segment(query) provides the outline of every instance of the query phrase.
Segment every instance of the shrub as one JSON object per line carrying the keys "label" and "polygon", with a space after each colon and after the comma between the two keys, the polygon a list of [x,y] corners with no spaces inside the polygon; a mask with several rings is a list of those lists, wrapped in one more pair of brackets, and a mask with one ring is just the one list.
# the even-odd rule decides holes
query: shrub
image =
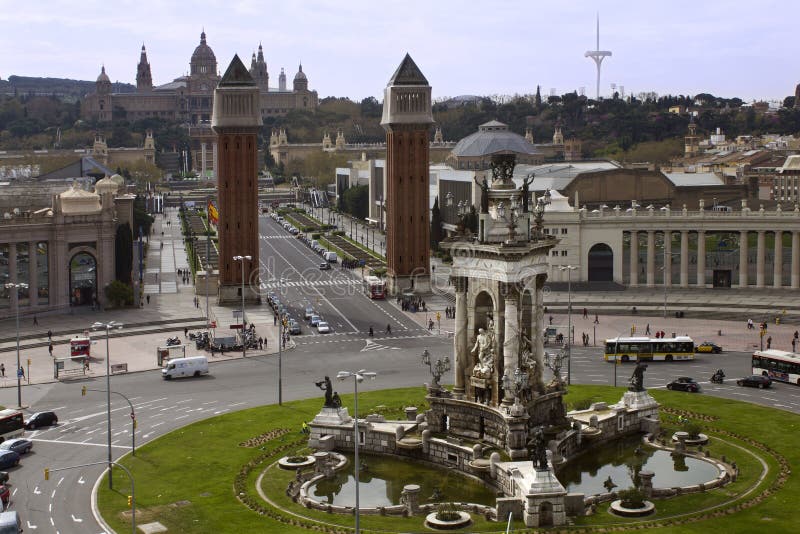
{"label": "shrub", "polygon": [[133,287],[118,280],[114,280],[105,287],[105,294],[107,299],[116,307],[120,307],[124,305],[133,305]]}
{"label": "shrub", "polygon": [[684,426],[684,430],[689,434],[689,439],[698,439],[700,434],[703,430],[702,425],[696,422],[690,422]]}
{"label": "shrub", "polygon": [[589,409],[591,405],[594,401],[589,398],[585,398],[573,402],[569,405],[571,409],[576,411],[585,410]]}
{"label": "shrub", "polygon": [[319,240],[321,236],[321,233],[313,233],[311,236],[312,239],[315,240]]}
{"label": "shrub", "polygon": [[442,521],[454,521],[459,519],[460,517],[459,511],[456,507],[454,503],[451,502],[447,503],[441,503],[438,507],[436,515],[436,519]]}
{"label": "shrub", "polygon": [[643,508],[645,505],[643,492],[638,488],[632,487],[628,489],[619,491],[618,490],[617,495],[621,501],[621,505],[625,508],[634,509]]}

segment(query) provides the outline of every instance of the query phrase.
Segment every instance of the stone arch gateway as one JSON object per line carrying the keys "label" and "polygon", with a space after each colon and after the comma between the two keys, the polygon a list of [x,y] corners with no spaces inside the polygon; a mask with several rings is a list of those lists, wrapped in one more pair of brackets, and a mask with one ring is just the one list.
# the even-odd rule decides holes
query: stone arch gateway
{"label": "stone arch gateway", "polygon": [[588,255],[588,282],[609,282],[613,281],[613,250],[608,244],[602,243],[597,243],[590,248]]}

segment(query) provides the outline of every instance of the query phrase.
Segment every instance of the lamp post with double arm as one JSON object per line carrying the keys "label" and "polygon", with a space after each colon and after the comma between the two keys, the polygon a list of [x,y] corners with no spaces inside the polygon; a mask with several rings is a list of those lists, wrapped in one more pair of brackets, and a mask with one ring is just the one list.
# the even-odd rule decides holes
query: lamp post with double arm
{"label": "lamp post with double arm", "polygon": [[572,336],[571,313],[571,272],[578,269],[578,266],[569,265],[568,265],[558,267],[562,271],[566,270],[568,273],[568,323],[567,342],[566,346],[567,350],[567,385],[571,385],[571,348]]}
{"label": "lamp post with double arm", "polygon": [[113,463],[112,450],[111,407],[110,360],[110,351],[109,344],[110,330],[116,328],[121,329],[123,325],[114,321],[111,321],[106,323],[100,322],[93,323],[92,328],[96,330],[99,329],[105,329],[106,333],[106,371],[107,415],[107,441],[108,449],[107,453],[108,457],[109,485],[109,489],[113,489],[112,466]]}
{"label": "lamp post with double arm", "polygon": [[244,287],[245,283],[245,260],[249,261],[253,259],[250,255],[242,256],[238,255],[233,257],[233,261],[241,261],[241,286],[242,308],[241,312],[242,318],[241,338],[242,342],[242,352],[243,358],[246,357],[246,345],[247,345],[245,333],[246,326],[245,307],[245,291]]}
{"label": "lamp post with double arm", "polygon": [[337,379],[342,380],[353,377],[354,381],[354,465],[355,483],[355,533],[359,534],[360,530],[359,475],[360,466],[359,465],[359,441],[358,418],[358,384],[366,378],[374,379],[378,373],[367,371],[363,369],[356,372],[344,371],[339,371],[337,375]]}
{"label": "lamp post with double arm", "polygon": [[24,283],[5,283],[5,289],[12,289],[16,292],[15,299],[16,307],[15,305],[16,313],[16,365],[17,383],[18,403],[18,407],[22,409],[21,392],[21,386],[22,376],[20,370],[22,369],[20,361],[20,342],[19,319],[19,289],[23,289],[28,288],[28,284]]}

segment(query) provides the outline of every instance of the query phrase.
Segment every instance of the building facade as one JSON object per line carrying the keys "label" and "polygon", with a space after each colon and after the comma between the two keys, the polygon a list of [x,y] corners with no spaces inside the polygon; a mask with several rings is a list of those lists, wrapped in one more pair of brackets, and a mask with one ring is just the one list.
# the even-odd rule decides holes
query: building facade
{"label": "building facade", "polygon": [[[133,226],[133,195],[117,194],[123,181],[120,176],[99,180],[92,192],[75,185],[53,196],[49,206],[31,211],[15,209],[5,215],[0,221],[0,317],[12,317],[18,308],[22,314],[107,303],[103,289],[116,278],[115,251],[117,230],[126,224]],[[22,194],[18,200],[21,206],[29,206],[29,199]],[[6,283],[24,285],[28,287],[6,288]]]}
{"label": "building facade", "polygon": [[[179,120],[192,125],[209,124],[213,107],[214,89],[220,80],[215,54],[206,41],[206,34],[202,31],[199,45],[195,49],[191,57],[189,74],[176,78],[171,82],[154,87],[149,61],[143,44],[136,72],[136,91],[131,93],[113,93],[111,81],[103,65],[97,79],[95,92],[86,96],[82,102],[81,113],[84,119],[105,122],[121,119],[132,121],[154,117],[172,120]],[[308,78],[301,64],[294,78],[292,89],[287,89],[283,71],[279,87],[269,87],[269,76],[261,44],[253,55],[250,73],[257,83],[259,94],[259,109],[262,117],[283,115],[295,109],[314,111],[318,105],[318,92],[309,90]]]}

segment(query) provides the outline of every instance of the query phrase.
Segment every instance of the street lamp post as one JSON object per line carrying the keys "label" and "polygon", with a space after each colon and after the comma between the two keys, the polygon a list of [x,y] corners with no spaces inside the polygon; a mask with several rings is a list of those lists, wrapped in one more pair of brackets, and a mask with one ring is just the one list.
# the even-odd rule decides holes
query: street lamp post
{"label": "street lamp post", "polygon": [[568,273],[568,318],[567,353],[567,385],[571,385],[571,347],[572,337],[571,314],[571,272],[579,268],[577,266],[567,265],[558,268],[562,271],[566,270]]}
{"label": "street lamp post", "polygon": [[[282,406],[282,348],[284,332],[283,317],[279,316],[278,321],[279,334],[278,341],[278,404]],[[284,278],[278,279],[279,285],[279,293],[283,296],[283,286]]]}
{"label": "street lamp post", "polygon": [[107,407],[107,437],[108,453],[109,489],[113,489],[112,466],[113,464],[112,451],[111,407],[110,360],[109,338],[111,328],[122,328],[122,325],[114,321],[107,322],[109,323],[97,322],[93,323],[92,328],[97,329],[101,328],[106,330],[106,367],[107,375],[106,379]]}
{"label": "street lamp post", "polygon": [[245,274],[245,260],[249,261],[253,258],[248,255],[244,256],[234,256],[232,260],[241,262],[241,278],[242,314],[242,327],[241,331],[242,343],[242,350],[243,358],[246,357],[246,344],[247,346],[245,335],[246,322],[245,313],[245,292],[244,288]]}
{"label": "street lamp post", "polygon": [[24,283],[5,283],[5,289],[14,289],[16,293],[16,364],[18,403],[18,407],[22,409],[21,392],[21,383],[22,377],[20,372],[21,368],[20,357],[20,346],[19,323],[19,289],[23,289],[28,287],[28,284]]}
{"label": "street lamp post", "polygon": [[354,456],[355,490],[355,533],[359,534],[360,530],[359,475],[360,466],[359,465],[359,456],[358,452],[359,448],[358,411],[358,384],[366,378],[375,379],[376,373],[367,371],[363,369],[356,372],[344,371],[339,371],[337,375],[337,379],[342,380],[352,377],[354,380]]}

